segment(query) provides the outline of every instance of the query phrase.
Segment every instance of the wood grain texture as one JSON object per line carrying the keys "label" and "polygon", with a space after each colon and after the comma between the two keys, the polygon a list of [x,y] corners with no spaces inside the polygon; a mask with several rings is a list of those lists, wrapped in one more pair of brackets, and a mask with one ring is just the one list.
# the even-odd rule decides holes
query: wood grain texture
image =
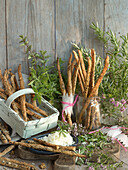
{"label": "wood grain texture", "polygon": [[6,28],[5,13],[5,0],[0,0],[0,68],[2,71],[3,73],[3,71],[6,67]]}
{"label": "wood grain texture", "polygon": [[14,72],[17,72],[17,68],[18,64],[22,64],[22,72],[24,73],[28,73],[28,61],[27,57],[24,53],[24,49],[20,47],[19,46],[19,35],[24,35],[28,37],[30,43],[35,51],[39,52],[39,50],[46,50],[51,57],[50,64],[52,64],[54,60],[54,42],[55,44],[54,37],[54,1],[52,0],[43,1],[41,0],[21,0],[23,1],[15,0],[6,0],[7,2],[7,36],[8,42],[7,46],[8,54],[8,62],[9,68],[12,68]]}
{"label": "wood grain texture", "polygon": [[118,35],[116,36],[125,35],[128,33],[128,18],[127,20],[128,12],[128,1],[126,0],[105,0],[105,31],[109,31],[110,29]]}
{"label": "wood grain texture", "polygon": [[93,31],[89,28],[91,23],[94,22],[94,23],[98,22],[100,26],[104,27],[103,26],[103,7],[104,5],[102,0],[91,1],[89,0],[78,0],[80,1],[72,0],[56,0],[56,49],[57,57],[62,57],[65,61],[68,58],[72,48],[71,42],[74,42],[78,44],[80,43],[82,46],[86,46],[88,48],[92,48],[96,49],[97,53],[102,56],[103,54],[103,48],[101,44],[96,40]]}

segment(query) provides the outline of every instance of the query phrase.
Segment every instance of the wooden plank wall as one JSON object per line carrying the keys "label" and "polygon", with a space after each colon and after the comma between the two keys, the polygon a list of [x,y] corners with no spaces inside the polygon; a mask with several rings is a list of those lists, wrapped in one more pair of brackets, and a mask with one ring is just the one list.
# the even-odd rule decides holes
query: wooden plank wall
{"label": "wooden plank wall", "polygon": [[0,0],[0,17],[1,15],[0,24],[0,67],[3,71],[6,68],[12,68],[13,72],[17,72],[18,64],[22,63],[22,69],[23,73],[28,73],[28,61],[27,57],[24,53],[24,49],[19,46],[19,35],[23,35],[27,36],[35,51],[46,50],[51,57],[49,64],[55,63],[58,56],[67,61],[69,56],[72,49],[71,42],[75,42],[84,46],[88,48],[95,48],[97,54],[103,56],[104,52],[103,46],[100,42],[96,40],[96,37],[93,32],[89,27],[92,22],[98,22],[101,27],[106,31],[110,29],[117,33],[118,35],[122,34],[126,34],[128,31],[128,22],[127,18],[128,14],[128,5],[127,0]]}

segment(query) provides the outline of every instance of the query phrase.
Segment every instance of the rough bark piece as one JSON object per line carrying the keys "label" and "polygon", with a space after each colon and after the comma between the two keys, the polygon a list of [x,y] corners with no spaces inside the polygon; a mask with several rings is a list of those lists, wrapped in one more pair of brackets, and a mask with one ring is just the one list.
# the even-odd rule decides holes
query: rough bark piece
{"label": "rough bark piece", "polygon": [[66,94],[65,84],[64,83],[61,73],[60,69],[59,58],[57,58],[57,66],[59,78],[60,86],[61,91],[62,95]]}
{"label": "rough bark piece", "polygon": [[[23,117],[24,121],[27,121],[26,106],[25,105],[25,95],[21,95],[23,96],[20,96],[20,103]],[[19,64],[18,68],[18,72],[20,83],[20,89],[24,89],[24,82],[21,71],[21,64]]]}

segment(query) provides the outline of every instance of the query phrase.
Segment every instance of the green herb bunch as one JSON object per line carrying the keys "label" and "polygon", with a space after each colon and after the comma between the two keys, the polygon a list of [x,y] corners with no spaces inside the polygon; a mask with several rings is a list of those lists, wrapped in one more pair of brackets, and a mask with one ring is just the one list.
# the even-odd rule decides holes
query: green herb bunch
{"label": "green herb bunch", "polygon": [[33,89],[35,93],[35,99],[38,99],[39,103],[41,103],[41,97],[43,97],[47,100],[52,104],[56,106],[58,106],[55,103],[56,99],[58,99],[60,95],[58,77],[58,73],[55,67],[51,66],[47,66],[49,65],[47,63],[50,57],[49,55],[46,55],[46,51],[40,50],[39,53],[37,52],[32,51],[32,45],[30,45],[27,39],[27,37],[25,37],[22,35],[20,35],[20,41],[21,45],[19,46],[23,46],[25,47],[25,51],[28,56],[29,62],[30,60],[30,65],[29,70],[30,68],[29,84]]}
{"label": "green herb bunch", "polygon": [[[76,157],[76,164],[79,165],[87,165],[90,170],[109,169],[115,169],[123,164],[122,163],[122,162],[115,163],[113,159],[109,156],[109,153],[105,153],[101,151],[106,148],[110,148],[113,146],[113,142],[111,138],[107,136],[100,131],[93,133],[89,134],[89,131],[86,130],[85,127],[82,126],[82,124],[73,123],[73,125],[71,128],[67,123],[60,121],[58,121],[58,126],[57,130],[63,134],[66,132],[64,131],[68,132],[74,136],[76,136],[78,139],[78,143],[76,153],[81,153],[79,154],[87,155],[87,159],[81,158]],[[90,162],[90,158],[95,154],[97,154],[97,162]]]}
{"label": "green herb bunch", "polygon": [[110,56],[110,65],[106,75],[103,80],[102,82],[99,90],[100,94],[104,94],[103,93],[107,95],[107,97],[111,98],[115,98],[115,100],[120,100],[124,98],[126,99],[127,98],[128,88],[128,33],[126,36],[122,35],[118,38],[117,37],[116,33],[115,35],[111,30],[108,32],[104,32],[100,27],[99,29],[98,23],[96,26],[93,22],[90,27],[94,30],[95,33],[98,37],[103,43],[105,48],[105,56],[108,55]]}

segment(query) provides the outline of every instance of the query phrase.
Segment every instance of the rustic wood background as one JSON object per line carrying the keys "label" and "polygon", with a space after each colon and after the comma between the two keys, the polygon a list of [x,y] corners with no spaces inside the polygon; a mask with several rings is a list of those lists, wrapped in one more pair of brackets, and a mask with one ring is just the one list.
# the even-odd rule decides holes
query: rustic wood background
{"label": "rustic wood background", "polygon": [[28,73],[28,62],[27,57],[24,53],[24,49],[21,47],[19,47],[19,35],[23,35],[27,36],[35,51],[46,50],[49,55],[51,55],[50,64],[53,64],[56,60],[57,57],[61,57],[62,59],[67,60],[71,51],[72,47],[71,42],[79,43],[88,48],[94,48],[97,52],[98,55],[103,56],[104,54],[104,50],[103,45],[98,42],[93,32],[89,27],[92,22],[98,22],[99,24],[105,31],[111,29],[119,35],[122,34],[126,34],[128,31],[128,1],[126,0],[0,0],[0,67],[3,71],[6,68],[12,68],[13,72],[17,72],[18,63],[22,63],[22,70],[24,73]]}

